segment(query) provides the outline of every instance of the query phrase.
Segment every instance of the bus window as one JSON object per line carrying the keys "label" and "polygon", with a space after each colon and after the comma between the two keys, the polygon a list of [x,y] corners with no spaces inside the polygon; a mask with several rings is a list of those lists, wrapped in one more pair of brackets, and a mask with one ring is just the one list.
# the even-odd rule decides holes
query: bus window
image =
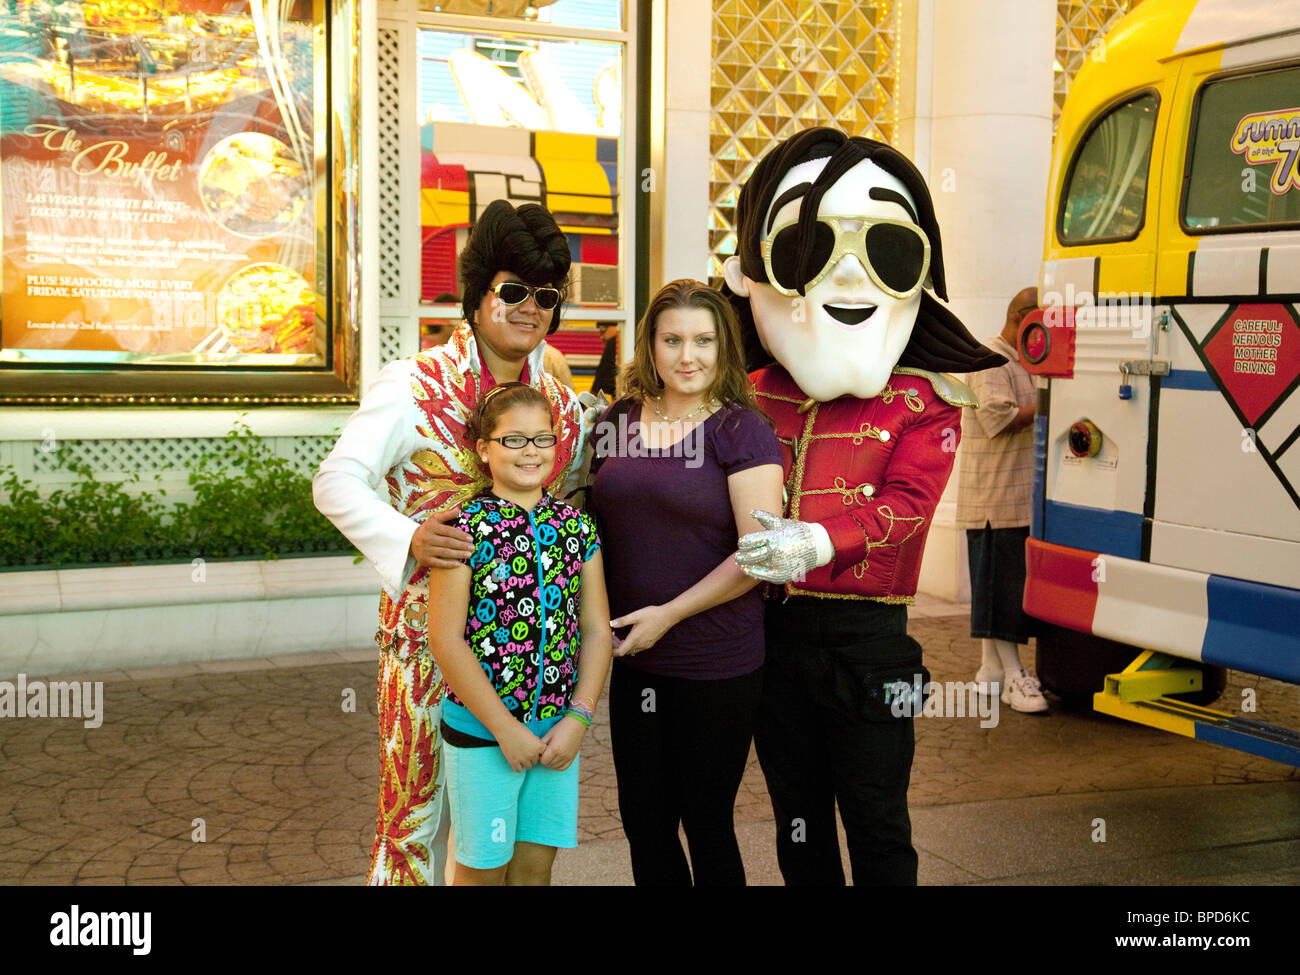
{"label": "bus window", "polygon": [[1156,118],[1157,100],[1153,94],[1147,94],[1115,108],[1094,125],[1079,147],[1072,161],[1057,234],[1063,244],[1134,239],[1143,225],[1149,165]]}
{"label": "bus window", "polygon": [[1193,120],[1190,152],[1191,168],[1184,188],[1183,225],[1191,233],[1300,222],[1300,98],[1300,67],[1217,80],[1206,84],[1199,94]]}

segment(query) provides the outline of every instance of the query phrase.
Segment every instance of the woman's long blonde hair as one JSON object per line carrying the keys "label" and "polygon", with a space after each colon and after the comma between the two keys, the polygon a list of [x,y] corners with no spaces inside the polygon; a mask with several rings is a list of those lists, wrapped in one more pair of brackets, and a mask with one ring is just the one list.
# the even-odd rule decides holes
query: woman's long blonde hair
{"label": "woman's long blonde hair", "polygon": [[670,308],[700,308],[709,312],[715,324],[718,345],[717,374],[707,396],[725,406],[740,406],[751,410],[771,422],[757,406],[752,385],[746,372],[738,319],[730,302],[718,291],[701,282],[690,279],[678,279],[666,284],[654,295],[637,327],[633,358],[624,369],[618,383],[619,395],[639,398],[653,398],[662,395],[664,385],[654,364],[654,346],[659,315]]}

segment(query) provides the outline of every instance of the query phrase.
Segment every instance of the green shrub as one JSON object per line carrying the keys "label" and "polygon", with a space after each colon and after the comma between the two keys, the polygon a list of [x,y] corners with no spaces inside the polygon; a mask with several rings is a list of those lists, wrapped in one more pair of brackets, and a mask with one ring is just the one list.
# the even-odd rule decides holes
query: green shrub
{"label": "green shrub", "polygon": [[136,473],[123,482],[98,481],[90,467],[61,456],[61,465],[78,476],[73,486],[43,496],[10,467],[0,477],[0,488],[8,500],[0,505],[0,567],[54,567],[71,564],[82,565],[250,558],[267,559],[300,554],[356,554],[354,549],[314,507],[310,477],[273,452],[262,439],[242,425],[228,434],[219,450],[205,455],[188,476],[195,500],[170,506],[161,500],[166,491],[128,491],[126,486],[140,482]]}

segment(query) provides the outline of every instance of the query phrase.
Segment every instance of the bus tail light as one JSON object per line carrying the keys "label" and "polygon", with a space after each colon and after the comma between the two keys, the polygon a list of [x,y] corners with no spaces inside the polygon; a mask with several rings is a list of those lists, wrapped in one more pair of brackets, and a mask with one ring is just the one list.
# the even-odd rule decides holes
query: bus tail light
{"label": "bus tail light", "polygon": [[1019,332],[1018,352],[1022,362],[1028,372],[1035,375],[1063,378],[1073,378],[1075,347],[1075,311],[1073,307],[1052,306],[1034,311],[1024,318]]}
{"label": "bus tail light", "polygon": [[1089,420],[1085,419],[1075,422],[1069,429],[1067,438],[1069,450],[1074,456],[1082,458],[1096,456],[1100,451],[1102,444],[1102,434],[1098,427]]}

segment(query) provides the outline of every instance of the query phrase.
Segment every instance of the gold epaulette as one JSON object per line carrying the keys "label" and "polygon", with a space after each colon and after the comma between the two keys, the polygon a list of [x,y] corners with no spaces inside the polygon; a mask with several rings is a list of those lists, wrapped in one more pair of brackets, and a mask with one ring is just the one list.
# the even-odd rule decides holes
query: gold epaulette
{"label": "gold epaulette", "polygon": [[930,383],[936,395],[945,402],[955,407],[978,407],[978,400],[972,390],[965,384],[949,374],[933,372],[916,368],[896,366],[893,371],[896,374],[904,374],[922,377]]}

